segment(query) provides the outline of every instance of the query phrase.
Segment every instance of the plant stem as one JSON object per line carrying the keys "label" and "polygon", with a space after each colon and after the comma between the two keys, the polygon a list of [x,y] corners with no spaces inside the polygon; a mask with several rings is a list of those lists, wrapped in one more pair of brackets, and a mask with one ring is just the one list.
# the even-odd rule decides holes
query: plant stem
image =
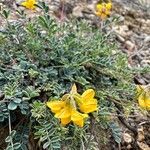
{"label": "plant stem", "polygon": [[12,130],[11,125],[11,124],[10,111],[9,112],[9,117],[8,115],[9,123],[9,129],[10,141],[12,149],[13,150],[14,150],[13,143],[11,135]]}

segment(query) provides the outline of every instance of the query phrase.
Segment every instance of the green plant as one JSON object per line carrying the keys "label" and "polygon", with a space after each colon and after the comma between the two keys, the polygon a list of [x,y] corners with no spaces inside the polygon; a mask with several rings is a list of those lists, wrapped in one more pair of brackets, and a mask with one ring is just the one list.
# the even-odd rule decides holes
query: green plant
{"label": "green plant", "polygon": [[[6,141],[8,144],[7,149],[18,149],[23,146],[23,149],[27,149],[28,138],[30,138],[30,132],[34,133],[35,138],[39,140],[39,148],[41,145],[45,149],[53,150],[60,149],[87,149],[92,150],[100,147],[99,144],[100,139],[104,138],[108,138],[106,133],[105,137],[98,138],[98,133],[106,129],[110,131],[115,138],[116,142],[120,143],[121,136],[119,127],[117,125],[117,120],[115,119],[116,124],[112,124],[111,114],[118,112],[123,114],[123,108],[133,103],[134,92],[133,73],[137,72],[128,68],[126,55],[120,52],[113,41],[111,35],[106,34],[99,30],[94,28],[84,20],[82,21],[73,20],[69,22],[58,23],[48,15],[48,7],[45,3],[41,3],[37,6],[43,9],[44,14],[31,21],[26,18],[24,12],[16,11],[23,16],[21,20],[10,24],[5,10],[3,13],[7,22],[6,26],[0,34],[0,92],[2,95],[0,98],[0,121],[4,122],[9,119],[9,123],[5,123],[10,127],[15,128],[16,133],[12,135],[12,130]],[[75,82],[80,93],[89,88],[93,88],[96,92],[96,97],[98,100],[99,107],[98,112],[91,114],[92,118],[87,120],[84,127],[80,128],[71,124],[66,127],[62,127],[59,122],[45,105],[46,101],[60,98],[64,93],[69,91],[71,86]],[[97,131],[93,131],[95,127]],[[21,131],[23,135],[19,135]],[[24,129],[21,128],[24,124]],[[20,146],[16,144],[21,143]]]}

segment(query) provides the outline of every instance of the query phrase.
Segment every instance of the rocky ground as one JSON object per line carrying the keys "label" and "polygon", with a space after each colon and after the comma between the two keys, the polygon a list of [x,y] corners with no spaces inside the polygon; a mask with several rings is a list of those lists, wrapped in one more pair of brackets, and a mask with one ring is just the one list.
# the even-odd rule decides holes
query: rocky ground
{"label": "rocky ground", "polygon": [[[119,17],[119,22],[113,25],[110,30],[114,33],[117,42],[119,47],[120,51],[126,53],[128,57],[129,67],[150,67],[150,0],[113,0],[113,7],[112,16],[115,16]],[[95,25],[98,23],[98,18],[94,14],[95,9],[95,5],[99,0],[46,0],[50,8],[50,13],[58,19],[68,19],[73,17],[80,19],[85,19]],[[147,133],[150,133],[150,121],[142,115],[137,114],[140,116],[133,121],[135,122],[139,132],[135,135],[136,139],[136,144],[143,150],[150,150],[150,135]],[[135,142],[135,139],[133,139],[133,132],[129,128],[125,128],[123,136],[123,141],[121,149],[139,149],[136,147],[132,147],[133,142]],[[16,21],[18,17],[15,12],[16,8],[25,9],[19,6],[21,0],[16,1],[14,0],[1,0],[0,4],[2,10],[2,7],[9,7],[15,13],[10,17],[10,21]],[[149,73],[136,75],[135,78],[136,83],[141,84],[150,84],[150,71]],[[36,15],[40,14],[40,11],[30,13],[32,11],[25,10],[29,17],[33,17]],[[2,30],[4,23],[1,17],[0,20],[0,30]]]}

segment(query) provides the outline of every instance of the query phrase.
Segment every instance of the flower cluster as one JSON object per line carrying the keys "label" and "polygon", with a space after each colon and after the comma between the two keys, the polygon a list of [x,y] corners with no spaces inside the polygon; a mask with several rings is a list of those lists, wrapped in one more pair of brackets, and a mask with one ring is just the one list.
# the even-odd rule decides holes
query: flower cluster
{"label": "flower cluster", "polygon": [[139,106],[143,109],[150,110],[150,90],[148,86],[140,85],[137,86],[138,100]]}
{"label": "flower cluster", "polygon": [[112,3],[110,2],[107,3],[103,2],[102,3],[98,3],[96,6],[96,15],[100,17],[101,19],[105,19],[106,18],[110,15],[112,7]]}
{"label": "flower cluster", "polygon": [[28,9],[31,9],[32,10],[36,8],[35,4],[37,4],[36,1],[37,0],[27,0],[23,2],[20,4]]}
{"label": "flower cluster", "polygon": [[70,93],[64,95],[61,100],[53,101],[51,101],[47,102],[47,106],[50,108],[53,113],[55,113],[55,117],[61,120],[61,124],[64,126],[68,124],[72,121],[72,122],[80,127],[83,127],[84,125],[84,119],[88,117],[88,113],[89,113],[93,112],[97,110],[97,100],[94,98],[95,94],[94,90],[93,89],[89,89],[87,90],[81,95],[77,93],[77,89],[75,84],[74,84],[71,89]]}

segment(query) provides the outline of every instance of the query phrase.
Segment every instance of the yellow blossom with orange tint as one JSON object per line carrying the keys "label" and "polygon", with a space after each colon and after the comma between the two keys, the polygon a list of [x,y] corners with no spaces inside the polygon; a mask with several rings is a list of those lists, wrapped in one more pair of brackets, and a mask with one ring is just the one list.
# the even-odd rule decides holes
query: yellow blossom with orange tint
{"label": "yellow blossom with orange tint", "polygon": [[72,87],[70,92],[64,95],[63,96],[61,100],[53,101],[51,101],[47,102],[47,106],[50,108],[53,113],[55,113],[54,117],[60,119],[62,125],[64,126],[72,122],[76,125],[80,127],[82,127],[84,126],[84,122],[87,117],[88,117],[88,113],[90,113],[97,110],[97,100],[94,98],[95,94],[94,90],[93,89],[89,89],[87,90],[81,95],[77,93],[77,88],[75,84]]}
{"label": "yellow blossom with orange tint", "polygon": [[23,2],[20,4],[28,9],[31,9],[32,10],[36,8],[35,4],[37,4],[36,0],[27,0]]}
{"label": "yellow blossom with orange tint", "polygon": [[81,96],[78,92],[77,94],[77,88],[75,84],[73,84],[73,85],[70,92],[62,96],[61,100],[59,100],[51,101],[47,102],[47,106],[50,108],[53,113],[55,113],[54,117],[60,119],[62,125],[64,126],[72,122],[76,125],[80,127],[82,127],[84,126],[84,122],[87,117],[88,117],[88,113],[89,113],[93,112],[97,110],[97,100],[94,98],[95,94],[94,90],[92,89],[90,89],[86,90]]}
{"label": "yellow blossom with orange tint", "polygon": [[84,119],[88,117],[88,115],[87,114],[83,114],[79,112],[70,104],[64,101],[53,101],[51,102],[47,102],[47,106],[50,108],[53,113],[55,113],[55,118],[57,118],[61,120],[61,124],[64,126],[68,124],[72,121],[72,122],[80,127],[83,127],[84,125]]}
{"label": "yellow blossom with orange tint", "polygon": [[150,110],[150,87],[148,86],[141,85],[137,85],[137,97],[139,105],[141,108],[146,110]]}
{"label": "yellow blossom with orange tint", "polygon": [[105,19],[106,18],[111,14],[112,4],[111,2],[106,3],[104,2],[100,3],[99,2],[96,6],[96,15],[100,17],[101,19]]}

